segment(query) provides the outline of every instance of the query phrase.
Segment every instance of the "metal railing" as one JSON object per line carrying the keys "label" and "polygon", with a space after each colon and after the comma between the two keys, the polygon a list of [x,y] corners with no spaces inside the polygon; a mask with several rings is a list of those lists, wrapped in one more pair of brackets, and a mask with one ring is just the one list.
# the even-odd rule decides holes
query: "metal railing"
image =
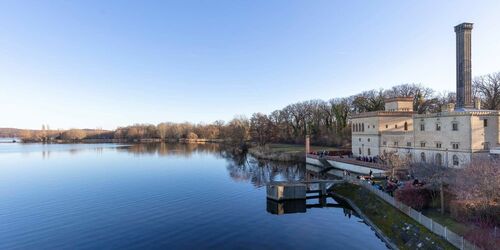
{"label": "metal railing", "polygon": [[431,218],[428,217],[408,206],[398,201],[393,197],[379,189],[373,186],[369,183],[367,181],[361,180],[351,176],[343,176],[344,180],[350,183],[361,186],[369,190],[385,201],[401,211],[434,233],[442,237],[450,243],[456,247],[462,250],[477,249],[481,249],[472,243],[467,240],[462,236],[450,230],[446,227],[436,222]]}

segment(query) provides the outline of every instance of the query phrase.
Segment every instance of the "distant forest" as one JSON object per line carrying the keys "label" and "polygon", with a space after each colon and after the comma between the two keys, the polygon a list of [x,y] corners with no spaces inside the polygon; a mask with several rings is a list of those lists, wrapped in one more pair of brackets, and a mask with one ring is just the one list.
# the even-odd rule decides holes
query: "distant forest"
{"label": "distant forest", "polygon": [[[303,143],[306,134],[310,134],[312,143],[317,145],[338,146],[347,146],[350,142],[351,134],[349,119],[350,115],[364,112],[384,110],[384,99],[394,97],[413,97],[414,110],[419,113],[427,113],[440,112],[443,105],[455,102],[455,92],[440,93],[420,84],[401,84],[388,89],[370,90],[352,96],[327,100],[311,100],[291,104],[279,110],[274,111],[269,114],[255,113],[249,118],[239,116],[227,122],[219,121],[208,124],[181,123],[139,124],[124,127],[120,127],[113,131],[89,129],[51,130],[48,126],[44,125],[41,130],[0,129],[0,136],[19,137],[26,141],[46,141],[61,140],[72,141],[108,139],[135,141],[151,139],[158,140],[222,140],[233,143],[243,143],[250,140],[262,145],[269,143]],[[482,109],[500,110],[500,72],[474,78],[473,95],[481,101]]]}

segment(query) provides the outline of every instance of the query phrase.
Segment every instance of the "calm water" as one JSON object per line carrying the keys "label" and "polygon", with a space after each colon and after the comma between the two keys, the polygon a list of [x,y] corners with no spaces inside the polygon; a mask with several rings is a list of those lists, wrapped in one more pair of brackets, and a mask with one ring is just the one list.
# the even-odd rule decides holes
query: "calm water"
{"label": "calm water", "polygon": [[307,204],[297,203],[278,204],[266,200],[264,184],[270,180],[297,180],[307,178],[316,178],[317,174],[310,167],[289,165],[285,166],[259,162],[249,157],[235,157],[214,145],[184,145],[148,144],[127,146],[111,144],[75,144],[55,145],[0,143],[0,249],[42,249],[67,248],[76,249],[131,248],[174,248],[191,249],[196,248],[287,249],[387,249],[381,240],[377,238],[372,230],[347,207],[338,203],[332,198],[327,198],[328,208],[318,208],[318,199],[307,200]]}

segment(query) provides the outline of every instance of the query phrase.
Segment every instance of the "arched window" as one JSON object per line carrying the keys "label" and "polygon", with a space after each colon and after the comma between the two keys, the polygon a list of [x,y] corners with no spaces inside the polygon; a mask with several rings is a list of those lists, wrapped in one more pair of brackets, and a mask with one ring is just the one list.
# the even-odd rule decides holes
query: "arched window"
{"label": "arched window", "polygon": [[457,155],[453,155],[452,159],[453,161],[453,166],[458,166],[459,164],[459,160]]}
{"label": "arched window", "polygon": [[358,128],[358,124],[356,122],[355,127],[355,131],[358,132],[359,131]]}
{"label": "arched window", "polygon": [[435,157],[435,163],[439,166],[443,165],[442,164],[442,155],[439,153],[437,153]]}
{"label": "arched window", "polygon": [[364,123],[362,123],[362,132],[364,132]]}
{"label": "arched window", "polygon": [[363,149],[359,148],[359,152],[360,156],[362,154],[362,150]]}
{"label": "arched window", "polygon": [[407,131],[408,129],[408,124],[406,121],[404,124],[404,130]]}
{"label": "arched window", "polygon": [[371,155],[371,151],[369,147],[367,150],[367,154],[370,155]]}
{"label": "arched window", "polygon": [[421,160],[422,162],[426,162],[426,157],[424,152],[422,152],[421,155]]}

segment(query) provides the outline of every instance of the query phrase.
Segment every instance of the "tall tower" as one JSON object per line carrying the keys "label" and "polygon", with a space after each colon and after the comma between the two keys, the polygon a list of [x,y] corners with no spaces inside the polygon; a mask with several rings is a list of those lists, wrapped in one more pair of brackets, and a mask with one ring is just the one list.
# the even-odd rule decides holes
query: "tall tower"
{"label": "tall tower", "polygon": [[473,27],[473,23],[463,23],[454,27],[456,34],[456,78],[457,84],[456,88],[457,102],[456,109],[464,108],[473,108],[474,106],[472,98],[472,94],[471,57],[471,32]]}

